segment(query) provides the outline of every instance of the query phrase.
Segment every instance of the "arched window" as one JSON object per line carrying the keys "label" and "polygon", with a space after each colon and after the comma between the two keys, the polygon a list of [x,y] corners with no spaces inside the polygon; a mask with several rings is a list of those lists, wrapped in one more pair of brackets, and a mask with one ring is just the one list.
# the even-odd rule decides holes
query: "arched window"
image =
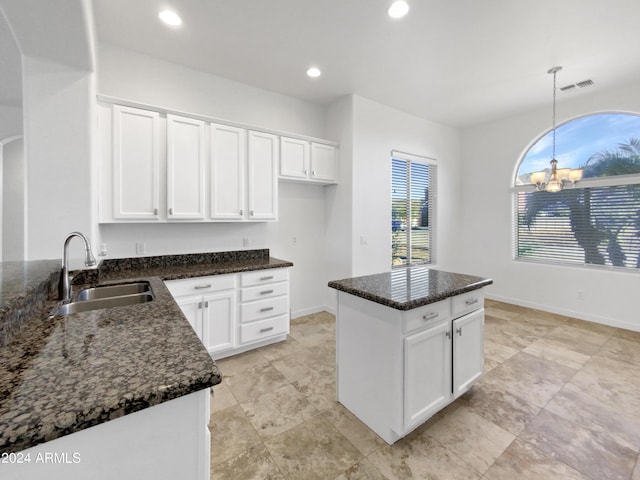
{"label": "arched window", "polygon": [[568,179],[560,192],[541,191],[532,182],[532,173],[546,171],[548,179],[552,154],[552,131],[539,138],[522,157],[517,170],[513,190],[514,213],[513,230],[515,260],[581,265],[617,267],[627,269],[640,269],[640,116],[626,113],[598,113],[575,119],[556,128],[556,156],[559,168],[582,169],[582,178],[573,185]]}

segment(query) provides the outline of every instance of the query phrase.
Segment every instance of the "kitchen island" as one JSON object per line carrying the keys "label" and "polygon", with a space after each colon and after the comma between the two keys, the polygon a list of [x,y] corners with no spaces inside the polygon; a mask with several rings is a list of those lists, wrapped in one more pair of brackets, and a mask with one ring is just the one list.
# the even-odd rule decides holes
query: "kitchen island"
{"label": "kitchen island", "polygon": [[0,475],[3,479],[58,478],[70,479],[79,478],[105,479],[110,478],[209,478],[210,439],[208,430],[210,387],[221,382],[221,373],[164,284],[164,280],[278,268],[293,264],[269,257],[267,250],[104,260],[98,269],[80,272],[76,279],[86,285],[104,285],[133,280],[149,282],[155,298],[146,303],[51,317],[60,266],[59,261],[3,263],[2,301],[0,323]]}
{"label": "kitchen island", "polygon": [[392,444],[409,433],[469,389],[482,374],[483,366],[484,296],[482,289],[494,282],[489,279],[420,267],[406,267],[379,274],[331,281],[328,286],[338,290],[336,337],[337,347],[337,399],[388,443]]}

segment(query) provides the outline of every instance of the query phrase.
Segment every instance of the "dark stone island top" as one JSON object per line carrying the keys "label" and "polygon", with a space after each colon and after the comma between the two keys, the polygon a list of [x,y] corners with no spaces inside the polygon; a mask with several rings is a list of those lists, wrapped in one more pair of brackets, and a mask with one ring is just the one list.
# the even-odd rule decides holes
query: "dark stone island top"
{"label": "dark stone island top", "polygon": [[2,263],[2,295],[0,303],[0,453],[16,452],[220,383],[222,374],[198,338],[164,284],[163,280],[293,266],[291,262],[270,258],[268,249],[247,251],[165,256],[103,261],[97,270],[81,271],[74,280],[87,285],[116,283],[136,279],[150,282],[156,300],[146,303],[54,317],[48,315],[55,305],[60,261]]}
{"label": "dark stone island top", "polygon": [[421,267],[406,267],[392,270],[391,272],[332,281],[328,282],[329,287],[399,310],[409,310],[442,300],[457,295],[485,287],[493,283],[491,279]]}

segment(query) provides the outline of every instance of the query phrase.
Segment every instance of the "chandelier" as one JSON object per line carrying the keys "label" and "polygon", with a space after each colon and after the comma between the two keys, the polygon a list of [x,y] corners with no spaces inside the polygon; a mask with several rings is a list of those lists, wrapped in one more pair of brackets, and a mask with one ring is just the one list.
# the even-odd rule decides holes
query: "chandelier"
{"label": "chandelier", "polygon": [[551,172],[545,171],[534,172],[530,174],[531,183],[535,184],[538,191],[558,192],[569,185],[574,187],[577,181],[582,179],[583,169],[557,168],[558,162],[556,158],[556,75],[558,71],[562,70],[562,66],[556,66],[547,71],[548,74],[553,74],[553,87],[552,146]]}

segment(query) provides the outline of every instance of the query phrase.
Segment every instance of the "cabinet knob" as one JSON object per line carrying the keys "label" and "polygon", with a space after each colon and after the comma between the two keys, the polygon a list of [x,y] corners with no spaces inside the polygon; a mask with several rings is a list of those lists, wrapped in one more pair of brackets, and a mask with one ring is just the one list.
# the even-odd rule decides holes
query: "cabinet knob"
{"label": "cabinet knob", "polygon": [[244,215],[243,209],[241,209],[239,213],[241,217],[242,216]]}
{"label": "cabinet knob", "polygon": [[172,215],[173,215],[173,208],[169,208],[169,214]]}
{"label": "cabinet knob", "polygon": [[158,209],[156,208],[154,208],[153,213],[153,215],[157,216],[158,214]]}
{"label": "cabinet knob", "polygon": [[451,331],[447,330],[445,333],[446,337],[450,339],[451,337]]}
{"label": "cabinet knob", "polygon": [[459,336],[462,336],[462,328],[460,327],[458,328],[456,328],[456,334],[457,332]]}
{"label": "cabinet knob", "polygon": [[250,216],[254,216],[254,212],[252,209],[250,212]]}

